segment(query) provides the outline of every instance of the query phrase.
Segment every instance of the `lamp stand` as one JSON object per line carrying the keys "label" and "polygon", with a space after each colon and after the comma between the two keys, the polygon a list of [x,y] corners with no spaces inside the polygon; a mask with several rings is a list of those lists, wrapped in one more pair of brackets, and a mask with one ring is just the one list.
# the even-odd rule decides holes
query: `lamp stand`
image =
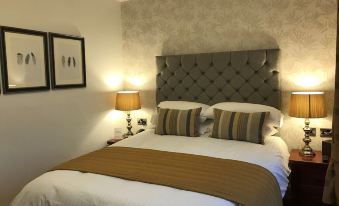
{"label": "lamp stand", "polygon": [[306,118],[305,121],[305,127],[303,128],[305,135],[303,139],[303,140],[305,144],[301,151],[300,150],[300,155],[303,156],[311,157],[315,156],[315,154],[313,150],[309,145],[312,140],[311,139],[309,135],[311,131],[310,126],[309,128],[310,122],[309,118]]}
{"label": "lamp stand", "polygon": [[123,136],[124,138],[128,138],[128,137],[133,135],[133,132],[131,131],[132,127],[131,122],[132,119],[129,110],[127,113],[127,119],[126,117],[127,125],[127,131],[128,129],[127,134],[126,132]]}

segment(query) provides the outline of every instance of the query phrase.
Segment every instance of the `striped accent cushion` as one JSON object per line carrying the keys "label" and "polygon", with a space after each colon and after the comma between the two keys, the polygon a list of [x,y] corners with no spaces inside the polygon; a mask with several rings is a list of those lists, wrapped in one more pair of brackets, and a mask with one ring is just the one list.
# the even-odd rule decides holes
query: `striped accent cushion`
{"label": "striped accent cushion", "polygon": [[163,135],[167,135],[190,136],[199,136],[199,123],[198,119],[200,115],[202,108],[192,109],[188,110],[184,110],[168,109],[160,108],[159,113],[157,125],[155,132],[156,134]]}
{"label": "striped accent cushion", "polygon": [[262,130],[264,123],[265,119],[269,116],[270,112],[247,113],[226,111],[218,109],[214,109],[215,122],[214,123],[212,135],[213,138],[227,139],[232,140],[245,141],[253,143],[263,144],[264,140],[262,134]]}

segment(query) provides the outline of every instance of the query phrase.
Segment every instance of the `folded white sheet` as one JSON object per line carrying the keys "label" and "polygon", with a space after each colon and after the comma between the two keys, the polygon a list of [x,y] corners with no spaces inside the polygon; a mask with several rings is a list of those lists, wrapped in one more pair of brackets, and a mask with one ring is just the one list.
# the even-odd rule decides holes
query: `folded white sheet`
{"label": "folded white sheet", "polygon": [[[25,186],[13,201],[11,206],[59,206],[63,205],[82,206],[184,206],[233,206],[234,204],[229,201],[219,198],[199,193],[181,190],[163,186],[125,180],[117,178],[89,173],[82,173],[74,171],[52,171],[44,174]],[[267,137],[265,145],[254,144],[245,142],[231,141],[202,137],[162,136],[156,135],[153,130],[149,130],[114,144],[113,146],[122,146],[153,149],[202,155],[221,158],[239,160],[259,165],[264,167],[270,171],[277,178],[283,196],[287,188],[289,171],[288,164],[289,153],[286,145],[280,137]]]}

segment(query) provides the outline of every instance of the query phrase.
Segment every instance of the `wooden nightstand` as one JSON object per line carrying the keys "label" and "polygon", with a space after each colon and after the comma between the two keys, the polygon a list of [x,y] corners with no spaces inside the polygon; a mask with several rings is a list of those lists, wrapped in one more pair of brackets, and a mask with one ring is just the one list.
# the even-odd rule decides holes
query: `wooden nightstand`
{"label": "wooden nightstand", "polygon": [[125,138],[119,137],[120,138],[116,137],[118,138],[113,138],[107,141],[107,144],[108,146],[116,143],[124,139]]}
{"label": "wooden nightstand", "polygon": [[289,161],[289,165],[291,169],[290,182],[290,191],[291,199],[293,203],[290,205],[303,206],[301,205],[310,206],[322,206],[322,198],[324,183],[328,165],[328,163],[324,163],[322,157],[322,152],[316,152],[316,156],[312,158],[305,158],[299,155],[299,150],[292,150]]}

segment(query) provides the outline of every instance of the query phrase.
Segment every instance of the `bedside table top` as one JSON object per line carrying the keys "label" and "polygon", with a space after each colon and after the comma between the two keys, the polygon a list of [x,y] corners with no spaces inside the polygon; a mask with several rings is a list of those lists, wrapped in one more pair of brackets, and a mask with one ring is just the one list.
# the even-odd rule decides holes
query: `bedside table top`
{"label": "bedside table top", "polygon": [[295,149],[293,149],[290,154],[290,158],[289,159],[290,163],[299,163],[311,164],[309,163],[318,164],[322,164],[327,165],[327,163],[323,162],[322,152],[320,151],[315,151],[315,154],[317,154],[313,157],[305,157],[300,155],[299,152],[301,150]]}

